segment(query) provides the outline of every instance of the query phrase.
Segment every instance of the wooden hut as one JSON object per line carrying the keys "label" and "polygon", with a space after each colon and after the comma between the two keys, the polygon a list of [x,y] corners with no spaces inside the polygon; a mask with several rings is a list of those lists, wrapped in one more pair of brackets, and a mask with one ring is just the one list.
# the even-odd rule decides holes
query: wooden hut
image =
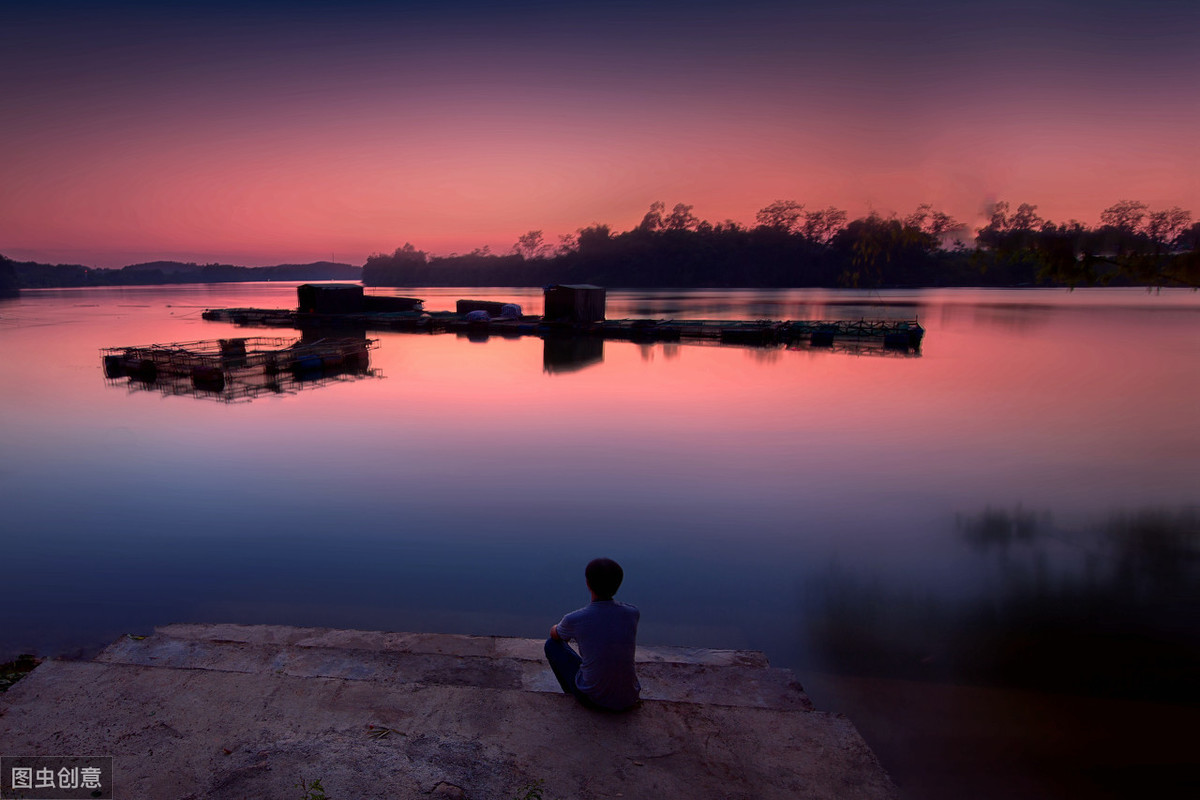
{"label": "wooden hut", "polygon": [[298,311],[305,313],[331,314],[358,313],[364,311],[364,290],[361,285],[349,284],[303,284],[298,287]]}
{"label": "wooden hut", "polygon": [[544,288],[544,319],[549,322],[561,322],[584,323],[600,322],[605,320],[605,311],[606,289],[592,285],[555,285]]}

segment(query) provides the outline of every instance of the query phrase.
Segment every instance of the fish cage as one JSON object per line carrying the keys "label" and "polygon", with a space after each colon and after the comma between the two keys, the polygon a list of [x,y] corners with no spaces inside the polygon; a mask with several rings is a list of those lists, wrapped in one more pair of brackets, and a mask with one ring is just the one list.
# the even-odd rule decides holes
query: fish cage
{"label": "fish cage", "polygon": [[231,401],[250,399],[263,395],[288,393],[303,388],[312,388],[332,381],[381,376],[379,372],[370,368],[369,350],[376,346],[377,340],[351,337],[322,339],[308,341],[271,337],[246,337],[127,347],[106,348],[101,351],[104,376],[111,384],[123,384],[134,390],[151,388],[169,395],[190,395]]}

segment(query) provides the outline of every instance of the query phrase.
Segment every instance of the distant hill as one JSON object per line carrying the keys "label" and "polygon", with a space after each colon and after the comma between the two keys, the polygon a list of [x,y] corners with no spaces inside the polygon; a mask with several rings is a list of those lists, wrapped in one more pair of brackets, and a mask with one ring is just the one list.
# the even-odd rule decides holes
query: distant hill
{"label": "distant hill", "polygon": [[172,274],[180,272],[194,272],[200,269],[200,265],[194,262],[157,261],[124,266],[121,271],[128,272],[152,272],[157,271],[167,274]]}
{"label": "distant hill", "polygon": [[285,264],[268,267],[256,268],[268,276],[264,279],[292,281],[297,280],[343,280],[360,281],[362,273],[362,266],[326,261],[320,261],[307,264]]}
{"label": "distant hill", "polygon": [[319,281],[330,280],[357,281],[361,279],[362,267],[349,264],[323,261],[306,264],[287,264],[265,267],[248,267],[226,264],[203,264],[169,261],[146,262],[127,266],[120,269],[98,269],[76,264],[46,264],[35,262],[17,262],[0,256],[0,293],[4,290],[6,269],[14,276],[15,289],[115,285],[147,285],[265,281]]}

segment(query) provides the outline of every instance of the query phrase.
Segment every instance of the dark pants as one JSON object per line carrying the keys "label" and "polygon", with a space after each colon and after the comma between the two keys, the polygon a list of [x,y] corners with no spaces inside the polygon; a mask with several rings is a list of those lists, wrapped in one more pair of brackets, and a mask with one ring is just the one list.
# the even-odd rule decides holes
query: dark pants
{"label": "dark pants", "polygon": [[547,639],[544,648],[546,657],[564,693],[573,695],[584,704],[590,707],[595,707],[592,702],[576,685],[575,679],[582,663],[579,655],[564,641],[552,637]]}

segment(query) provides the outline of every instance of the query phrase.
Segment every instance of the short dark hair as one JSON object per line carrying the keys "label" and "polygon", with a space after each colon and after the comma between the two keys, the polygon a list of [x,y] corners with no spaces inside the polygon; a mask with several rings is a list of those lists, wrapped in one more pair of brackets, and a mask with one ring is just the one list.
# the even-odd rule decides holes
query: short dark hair
{"label": "short dark hair", "polygon": [[623,581],[623,571],[619,564],[611,559],[605,558],[598,558],[589,562],[585,569],[585,579],[589,589],[595,593],[599,599],[607,600],[612,598]]}

